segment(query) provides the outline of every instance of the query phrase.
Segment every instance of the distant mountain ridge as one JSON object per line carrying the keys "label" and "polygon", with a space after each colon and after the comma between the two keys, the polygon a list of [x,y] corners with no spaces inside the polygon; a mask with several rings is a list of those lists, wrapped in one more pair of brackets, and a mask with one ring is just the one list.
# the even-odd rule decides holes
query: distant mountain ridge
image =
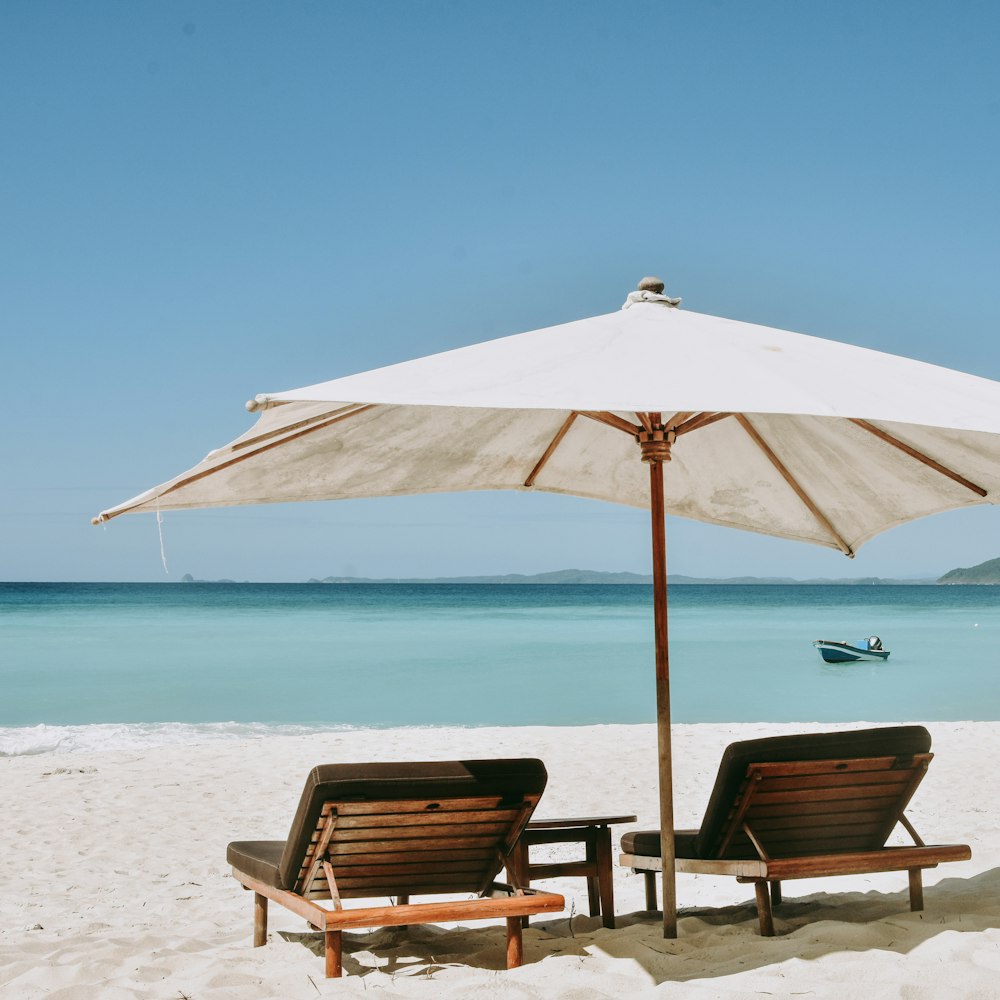
{"label": "distant mountain ridge", "polygon": [[941,584],[960,584],[993,585],[1000,584],[1000,558],[994,558],[972,567],[952,569],[936,581]]}
{"label": "distant mountain ridge", "polygon": [[[565,569],[535,574],[513,574],[446,577],[371,578],[350,576],[332,576],[308,579],[307,583],[328,585],[345,584],[448,584],[453,585],[474,584],[497,585],[651,585],[653,576],[625,571],[616,572],[573,569]],[[949,585],[1000,585],[1000,556],[972,567],[953,569],[938,578],[907,579],[876,577],[798,579],[789,577],[766,577],[746,576],[717,578],[671,574],[668,579],[671,585],[834,586],[874,586]],[[233,580],[198,580],[185,573],[180,583],[238,583]]]}
{"label": "distant mountain ridge", "polygon": [[534,574],[515,574],[426,578],[389,578],[329,577],[321,579],[311,578],[308,583],[343,584],[375,583],[382,584],[490,584],[494,585],[511,584],[652,584],[652,576],[627,572],[611,572],[570,569]]}
{"label": "distant mountain ridge", "polygon": [[[423,578],[371,578],[340,576],[332,576],[320,579],[312,578],[307,582],[315,584],[429,584],[550,585],[651,585],[653,577],[649,574],[570,569],[535,574],[517,574]],[[934,579],[897,579],[874,577],[835,579],[822,578],[802,580],[786,577],[758,577],[750,576],[723,578],[702,578],[683,575],[670,575],[668,579],[671,585],[897,585],[924,585],[936,583]]]}

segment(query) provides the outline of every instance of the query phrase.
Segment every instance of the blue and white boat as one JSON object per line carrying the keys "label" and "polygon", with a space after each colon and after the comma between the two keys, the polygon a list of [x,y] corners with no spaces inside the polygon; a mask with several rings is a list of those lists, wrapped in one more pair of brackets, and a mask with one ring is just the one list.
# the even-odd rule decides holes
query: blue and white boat
{"label": "blue and white boat", "polygon": [[823,661],[829,663],[841,663],[861,661],[885,661],[890,654],[888,650],[883,649],[881,640],[876,636],[871,636],[854,643],[850,643],[841,641],[817,640],[813,642],[814,647],[818,650]]}

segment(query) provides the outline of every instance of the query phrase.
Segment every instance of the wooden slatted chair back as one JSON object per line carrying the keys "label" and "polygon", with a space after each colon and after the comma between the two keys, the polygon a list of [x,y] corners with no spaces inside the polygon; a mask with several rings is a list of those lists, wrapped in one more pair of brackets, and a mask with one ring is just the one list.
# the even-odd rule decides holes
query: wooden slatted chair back
{"label": "wooden slatted chair back", "polygon": [[[540,796],[531,793],[518,802],[499,795],[374,801],[324,801],[298,875],[295,890],[308,898],[362,898],[485,891],[499,871],[524,828]],[[333,874],[336,890],[332,894],[324,861]]]}
{"label": "wooden slatted chair back", "polygon": [[750,764],[711,856],[722,859],[759,858],[771,859],[843,852],[882,849],[923,777],[932,758],[931,752],[909,755],[849,759]]}

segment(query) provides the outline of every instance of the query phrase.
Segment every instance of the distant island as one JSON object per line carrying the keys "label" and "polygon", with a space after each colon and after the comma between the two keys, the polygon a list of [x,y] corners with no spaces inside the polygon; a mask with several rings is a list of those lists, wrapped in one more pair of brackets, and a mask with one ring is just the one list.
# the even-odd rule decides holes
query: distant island
{"label": "distant island", "polygon": [[938,579],[938,583],[948,585],[995,585],[1000,584],[1000,558],[995,558],[968,568],[957,568],[950,571]]}

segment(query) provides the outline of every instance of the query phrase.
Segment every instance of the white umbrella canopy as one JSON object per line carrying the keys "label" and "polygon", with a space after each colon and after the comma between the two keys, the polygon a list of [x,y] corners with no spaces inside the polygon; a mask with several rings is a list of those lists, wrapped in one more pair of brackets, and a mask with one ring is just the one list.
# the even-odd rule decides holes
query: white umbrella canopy
{"label": "white umbrella canopy", "polygon": [[651,512],[665,936],[676,934],[664,513],[840,549],[849,555],[878,532],[928,514],[1000,499],[1000,386],[997,382],[846,344],[681,310],[656,279],[645,279],[618,312],[483,343],[299,389],[259,395],[246,406],[261,415],[251,429],[186,472],[97,516],[95,524],[131,512],[474,490],[525,489],[570,494],[649,508]]}
{"label": "white umbrella canopy", "polygon": [[[931,513],[992,500],[1000,494],[1000,383],[837,342],[681,310],[653,297],[615,313],[513,336],[298,389],[260,395],[248,406],[262,411],[255,427],[181,475],[99,515],[102,521],[124,512],[472,490],[535,489],[646,507],[649,503],[648,475],[636,458],[637,413],[660,413],[678,433],[670,452],[666,509],[670,514],[840,549],[850,554],[880,531]],[[562,431],[558,444],[540,468],[535,468]]]}

